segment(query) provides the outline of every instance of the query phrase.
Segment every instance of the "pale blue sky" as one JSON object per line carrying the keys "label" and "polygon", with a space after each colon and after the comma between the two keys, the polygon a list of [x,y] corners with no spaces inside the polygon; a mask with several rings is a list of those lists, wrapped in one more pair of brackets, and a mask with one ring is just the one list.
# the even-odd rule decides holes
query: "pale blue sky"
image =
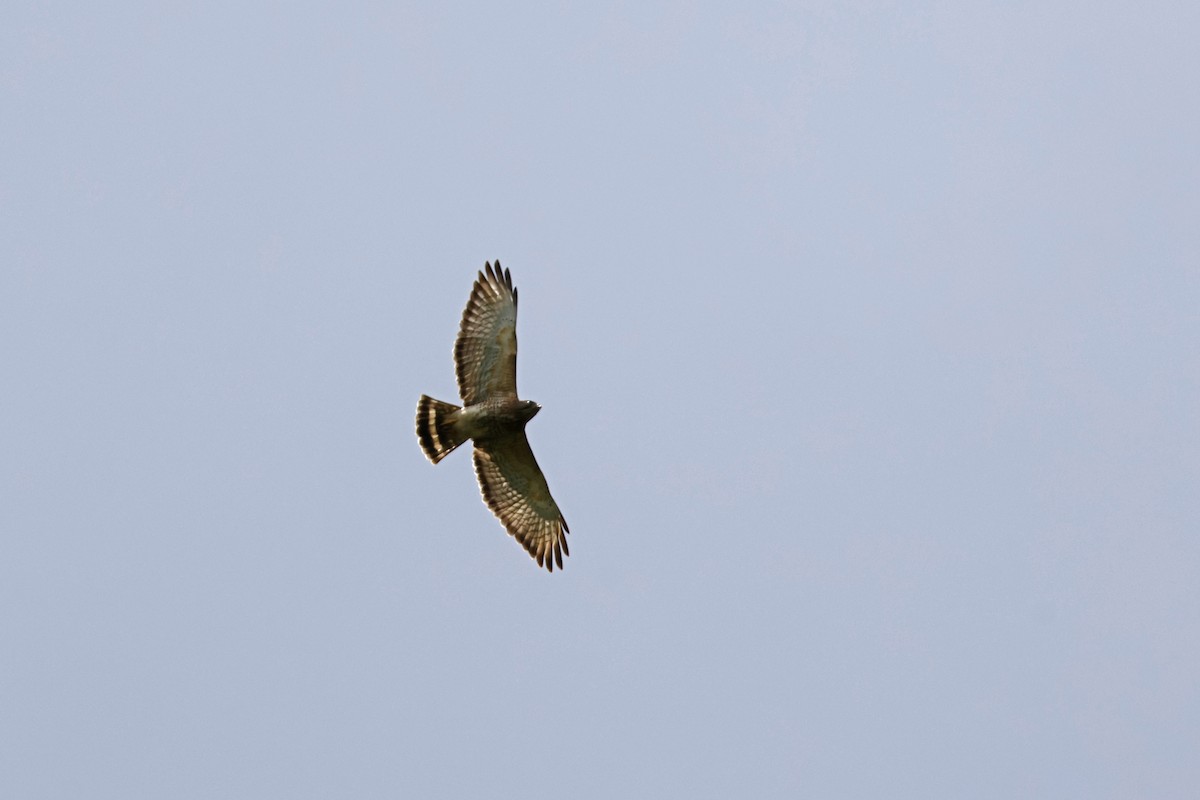
{"label": "pale blue sky", "polygon": [[[7,4],[0,13],[0,532],[0,796],[17,798],[436,797],[1186,798],[1200,785],[1200,225],[1200,14],[1195,3],[659,4]],[[521,295],[519,389],[544,406],[528,433],[573,533],[565,572],[541,572],[482,505],[466,452],[431,467],[412,434],[418,394],[454,399],[451,343],[476,270],[495,257],[511,269]]]}

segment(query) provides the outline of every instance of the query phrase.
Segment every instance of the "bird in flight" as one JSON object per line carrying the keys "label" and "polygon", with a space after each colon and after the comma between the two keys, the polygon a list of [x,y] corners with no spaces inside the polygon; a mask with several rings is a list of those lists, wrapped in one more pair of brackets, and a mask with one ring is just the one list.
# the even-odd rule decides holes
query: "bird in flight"
{"label": "bird in flight", "polygon": [[516,387],[516,334],[517,294],[509,271],[496,262],[495,267],[486,261],[484,271],[479,273],[464,311],[453,353],[462,407],[422,395],[417,405],[416,434],[424,453],[435,465],[470,438],[474,444],[474,465],[484,501],[511,534],[540,565],[553,572],[555,564],[561,569],[563,556],[569,555],[566,538],[569,528],[550,491],[527,440],[524,427],[541,410],[539,404],[518,398]]}

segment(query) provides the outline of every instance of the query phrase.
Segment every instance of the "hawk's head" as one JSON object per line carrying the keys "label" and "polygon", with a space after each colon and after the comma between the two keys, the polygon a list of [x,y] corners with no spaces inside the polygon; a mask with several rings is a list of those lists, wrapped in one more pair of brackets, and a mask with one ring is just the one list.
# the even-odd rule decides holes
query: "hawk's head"
{"label": "hawk's head", "polygon": [[518,411],[519,417],[522,423],[526,423],[534,417],[542,407],[534,401],[521,401]]}

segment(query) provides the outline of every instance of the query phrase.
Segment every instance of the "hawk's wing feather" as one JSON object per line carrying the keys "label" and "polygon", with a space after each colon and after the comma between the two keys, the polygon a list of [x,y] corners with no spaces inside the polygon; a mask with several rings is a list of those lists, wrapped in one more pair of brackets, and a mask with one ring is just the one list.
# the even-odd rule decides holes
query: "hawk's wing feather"
{"label": "hawk's wing feather", "polygon": [[563,555],[569,555],[566,538],[569,530],[559,508],[550,494],[546,480],[536,461],[525,434],[521,431],[497,440],[490,440],[474,448],[475,468],[485,502],[506,528],[542,566],[553,572],[555,564],[561,569]]}
{"label": "hawk's wing feather", "polygon": [[457,380],[464,405],[472,405],[499,395],[516,396],[516,359],[517,345],[515,332],[517,305],[517,295],[509,271],[501,268],[497,260],[494,270],[490,262],[485,264],[485,272],[479,273],[463,315],[454,350]]}

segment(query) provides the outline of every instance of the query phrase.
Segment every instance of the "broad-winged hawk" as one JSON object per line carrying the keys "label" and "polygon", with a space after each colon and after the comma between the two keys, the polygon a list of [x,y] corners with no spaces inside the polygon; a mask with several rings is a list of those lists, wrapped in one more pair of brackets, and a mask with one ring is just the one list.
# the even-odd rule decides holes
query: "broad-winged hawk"
{"label": "broad-winged hawk", "polygon": [[489,261],[475,282],[463,316],[453,352],[462,407],[421,395],[417,408],[416,433],[425,455],[435,464],[468,439],[473,439],[475,469],[485,503],[537,562],[552,572],[568,554],[566,521],[551,494],[526,437],[525,426],[541,408],[536,402],[518,400],[516,386],[516,334],[517,294],[509,271],[496,262],[494,269]]}

